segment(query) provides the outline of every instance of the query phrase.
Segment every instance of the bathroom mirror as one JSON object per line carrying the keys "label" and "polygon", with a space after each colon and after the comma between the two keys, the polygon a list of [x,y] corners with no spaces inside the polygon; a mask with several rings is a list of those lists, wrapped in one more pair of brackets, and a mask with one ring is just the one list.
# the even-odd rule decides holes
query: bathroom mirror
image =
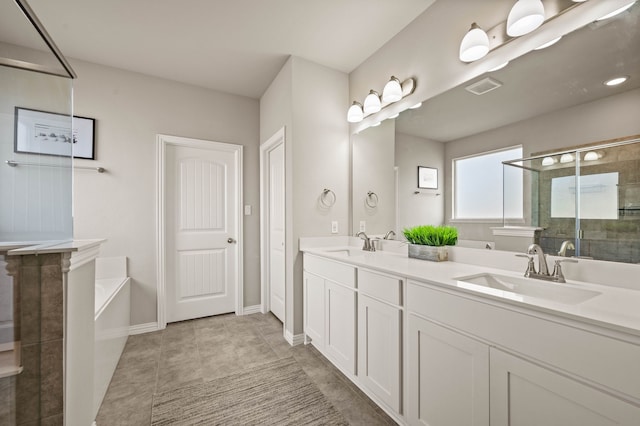
{"label": "bathroom mirror", "polygon": [[[357,157],[365,148],[378,149],[370,140],[377,140],[384,131],[389,145],[389,128],[393,127],[394,162],[383,156],[384,164],[371,163],[374,154],[369,154],[366,168],[391,177],[396,192],[379,202],[391,204],[395,213],[380,221],[371,212],[366,221],[367,234],[379,235],[393,229],[399,234],[403,227],[421,223],[451,223],[459,228],[462,240],[494,241],[491,227],[502,226],[502,221],[452,221],[451,202],[451,159],[516,145],[522,145],[524,157],[543,151],[560,151],[566,147],[638,134],[637,118],[629,118],[629,111],[637,111],[640,95],[640,34],[638,28],[640,5],[636,4],[624,13],[611,19],[592,23],[563,37],[558,43],[543,50],[532,51],[508,64],[505,68],[484,74],[441,95],[425,101],[422,108],[404,111],[396,120],[388,120],[379,127],[370,128],[352,137],[353,151],[352,185],[353,193],[353,231],[358,232],[363,216],[358,209],[362,202],[362,185],[368,178],[362,171],[364,163]],[[439,179],[438,190],[418,190],[414,175],[404,183],[399,177],[402,173],[396,155],[400,149],[411,153],[416,165],[437,168]],[[487,78],[497,82],[499,87],[482,95],[471,94],[466,88]],[[605,86],[602,82],[616,75],[630,76],[629,80],[616,87]],[[407,167],[407,173],[415,175],[418,168]],[[429,146],[427,154],[415,151]],[[415,194],[403,199],[403,194]],[[406,218],[413,213],[419,216]]]}

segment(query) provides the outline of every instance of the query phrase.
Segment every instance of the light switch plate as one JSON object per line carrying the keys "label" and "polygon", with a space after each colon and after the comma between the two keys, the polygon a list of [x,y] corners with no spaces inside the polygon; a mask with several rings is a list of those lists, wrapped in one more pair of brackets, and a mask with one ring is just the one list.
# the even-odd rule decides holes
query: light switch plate
{"label": "light switch plate", "polygon": [[338,221],[332,221],[331,224],[331,233],[333,234],[337,234],[339,232],[338,229]]}
{"label": "light switch plate", "polygon": [[360,221],[359,226],[359,231],[361,232],[365,232],[366,230],[366,221]]}
{"label": "light switch plate", "polygon": [[244,208],[244,215],[247,216],[251,215],[252,213],[252,206],[250,205],[245,205]]}

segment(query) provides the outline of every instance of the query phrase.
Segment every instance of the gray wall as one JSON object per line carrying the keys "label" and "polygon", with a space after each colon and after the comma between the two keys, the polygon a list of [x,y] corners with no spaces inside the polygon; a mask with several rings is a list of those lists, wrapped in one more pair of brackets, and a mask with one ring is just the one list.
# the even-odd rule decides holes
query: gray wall
{"label": "gray wall", "polygon": [[156,322],[156,134],[165,134],[244,145],[244,204],[253,205],[253,215],[244,217],[244,306],[260,304],[259,257],[259,239],[249,237],[259,235],[258,151],[259,131],[259,102],[254,99],[223,93],[140,74],[74,60],[72,64],[78,75],[74,88],[75,114],[96,119],[96,139],[97,161],[77,160],[76,166],[104,166],[109,172],[104,174],[81,170],[75,170],[74,195],[74,230],[76,239],[107,238],[101,250],[101,256],[127,256],[129,260],[129,273],[132,278],[131,295],[132,325]]}
{"label": "gray wall", "polygon": [[[420,225],[440,225],[444,223],[444,196],[445,190],[444,183],[445,179],[444,156],[445,147],[443,143],[396,132],[395,139],[395,163],[398,168],[398,187],[397,191],[398,203],[398,234],[405,228]],[[438,189],[417,189],[417,169],[418,165],[438,169]],[[416,190],[420,190],[420,194],[415,194]]]}
{"label": "gray wall", "polygon": [[[288,332],[297,335],[302,333],[302,255],[298,249],[299,237],[331,235],[331,221],[338,221],[340,234],[345,236],[348,228],[349,158],[349,137],[344,108],[348,103],[348,79],[347,74],[292,56],[260,100],[260,139],[264,142],[284,125],[286,134],[285,164],[287,169],[285,186],[286,190],[286,289],[287,307],[285,323]],[[324,188],[332,189],[337,196],[333,208],[325,209],[318,207],[318,199]]]}
{"label": "gray wall", "polygon": [[[394,168],[395,120],[384,120],[380,126],[368,129],[352,137],[352,162],[353,234],[359,232],[360,221],[364,221],[366,225],[365,232],[370,236],[384,234],[391,229],[395,231],[396,217],[396,210],[395,177]],[[377,207],[371,207],[366,204],[369,190],[377,195],[378,203]],[[369,198],[369,203],[375,202],[373,198]]]}

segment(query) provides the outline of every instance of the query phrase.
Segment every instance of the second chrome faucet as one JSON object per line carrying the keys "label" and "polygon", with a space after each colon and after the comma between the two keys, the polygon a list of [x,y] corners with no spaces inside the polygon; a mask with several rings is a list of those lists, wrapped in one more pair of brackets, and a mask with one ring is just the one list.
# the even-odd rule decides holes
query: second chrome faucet
{"label": "second chrome faucet", "polygon": [[[577,259],[560,259],[555,261],[553,272],[550,274],[543,249],[537,244],[532,244],[527,248],[527,253],[519,256],[528,258],[527,270],[525,272],[525,277],[539,279],[561,283],[565,283],[566,281],[561,268],[561,262],[577,263]],[[534,260],[535,255],[538,257],[538,270],[536,270]]]}

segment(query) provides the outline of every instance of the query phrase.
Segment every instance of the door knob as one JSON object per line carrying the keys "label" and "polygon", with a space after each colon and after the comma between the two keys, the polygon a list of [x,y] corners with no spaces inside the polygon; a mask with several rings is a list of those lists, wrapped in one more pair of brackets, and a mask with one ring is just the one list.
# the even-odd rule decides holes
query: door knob
{"label": "door knob", "polygon": [[230,244],[236,243],[236,240],[230,237],[230,238],[227,239],[227,242]]}

